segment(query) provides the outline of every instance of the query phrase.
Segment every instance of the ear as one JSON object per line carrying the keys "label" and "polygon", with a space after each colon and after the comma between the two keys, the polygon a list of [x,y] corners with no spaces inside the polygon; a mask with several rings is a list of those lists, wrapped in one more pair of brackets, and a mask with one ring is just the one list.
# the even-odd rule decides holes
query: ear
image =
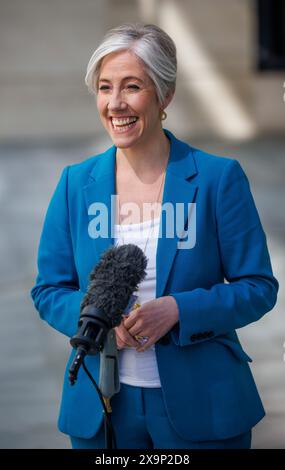
{"label": "ear", "polygon": [[164,100],[162,110],[166,109],[168,105],[169,105],[173,98],[175,93],[175,88],[174,90],[170,90],[168,91]]}

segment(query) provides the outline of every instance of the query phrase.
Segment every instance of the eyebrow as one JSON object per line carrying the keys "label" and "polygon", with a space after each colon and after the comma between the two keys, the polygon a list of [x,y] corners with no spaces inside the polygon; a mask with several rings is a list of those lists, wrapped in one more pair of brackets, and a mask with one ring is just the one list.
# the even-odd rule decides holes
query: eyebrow
{"label": "eyebrow", "polygon": [[[128,77],[125,77],[124,76],[123,81],[133,79],[141,82],[142,84],[143,82],[144,81],[139,78],[134,76],[126,76]],[[111,81],[105,78],[101,78],[100,77],[99,82],[102,81],[110,82]]]}

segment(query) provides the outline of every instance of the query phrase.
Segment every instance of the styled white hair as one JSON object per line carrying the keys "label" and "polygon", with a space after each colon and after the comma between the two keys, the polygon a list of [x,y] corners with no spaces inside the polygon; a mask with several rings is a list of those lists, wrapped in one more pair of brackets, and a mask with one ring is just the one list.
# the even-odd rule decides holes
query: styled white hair
{"label": "styled white hair", "polygon": [[98,47],[92,55],[87,66],[87,72],[85,78],[85,82],[90,93],[97,94],[98,80],[101,63],[104,57],[108,54],[124,50],[132,52],[142,61],[146,72],[152,80],[156,88],[159,103],[162,105],[166,96],[169,91],[175,91],[177,68],[176,47],[173,41],[165,31],[153,24],[131,23],[127,23],[109,30]]}

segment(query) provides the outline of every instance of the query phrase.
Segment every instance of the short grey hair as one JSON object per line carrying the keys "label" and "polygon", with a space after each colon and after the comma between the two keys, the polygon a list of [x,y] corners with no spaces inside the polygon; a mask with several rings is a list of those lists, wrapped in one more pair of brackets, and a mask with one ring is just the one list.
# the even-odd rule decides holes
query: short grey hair
{"label": "short grey hair", "polygon": [[146,72],[152,80],[156,88],[159,103],[162,104],[168,92],[174,92],[176,84],[177,67],[176,48],[175,44],[168,34],[160,28],[153,24],[131,23],[127,23],[109,30],[98,47],[92,55],[87,66],[87,72],[85,78],[85,82],[90,93],[97,94],[98,80],[101,63],[104,57],[111,53],[126,50],[134,53],[143,63]]}

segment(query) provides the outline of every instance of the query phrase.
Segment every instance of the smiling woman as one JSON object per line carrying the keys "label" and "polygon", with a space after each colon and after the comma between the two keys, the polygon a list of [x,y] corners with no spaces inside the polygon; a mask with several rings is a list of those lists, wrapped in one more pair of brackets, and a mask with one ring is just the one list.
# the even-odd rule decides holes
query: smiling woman
{"label": "smiling woman", "polygon": [[[148,147],[153,149],[153,143],[160,141],[163,149],[163,143],[166,139],[162,130],[160,117],[162,109],[157,98],[156,87],[148,75],[141,61],[133,52],[125,51],[118,51],[120,52],[111,53],[104,57],[101,63],[97,89],[97,105],[102,123],[117,147],[127,149],[133,149],[129,154],[129,158],[139,158],[133,156],[142,149],[145,149],[146,142],[148,142]],[[173,93],[168,93],[166,98],[162,103],[165,108],[172,98]],[[139,161],[146,160],[145,154]],[[165,155],[161,155],[162,159],[162,164]],[[156,153],[156,163],[158,158]]]}
{"label": "smiling woman", "polygon": [[[156,25],[128,24],[117,27],[107,33],[89,61],[85,80],[90,92],[95,94],[100,118],[114,145],[103,153],[65,168],[48,209],[41,239],[38,258],[39,274],[31,295],[42,318],[58,330],[71,337],[76,333],[82,300],[86,291],[90,272],[110,244],[134,243],[143,250],[148,260],[146,278],[139,284],[137,304],[115,329],[118,357],[120,391],[111,397],[112,419],[118,448],[182,448],[189,449],[222,448],[249,448],[251,444],[251,429],[265,414],[248,363],[250,359],[241,347],[236,330],[256,321],[273,308],[277,298],[278,282],[273,275],[266,240],[245,173],[237,160],[209,154],[177,139],[170,131],[162,127],[166,108],[174,97],[176,82],[176,48],[171,38]],[[69,384],[68,371],[73,357],[72,353],[66,369],[58,427],[61,431],[70,435],[73,448],[104,448],[104,427],[101,403],[85,375],[79,373],[76,389]],[[168,230],[177,218],[177,210],[182,207],[179,217],[182,232],[194,231],[193,217],[189,209],[195,206],[195,243],[184,246],[179,236]],[[103,207],[109,233],[92,237],[88,228],[94,223],[95,203]],[[88,366],[97,379],[100,371],[100,357],[87,355]],[[155,203],[155,209],[146,221],[144,206]],[[114,195],[119,203],[114,224],[112,201]],[[127,222],[121,217],[128,214],[125,204],[134,208]],[[173,217],[172,223],[163,211],[164,206]]]}

